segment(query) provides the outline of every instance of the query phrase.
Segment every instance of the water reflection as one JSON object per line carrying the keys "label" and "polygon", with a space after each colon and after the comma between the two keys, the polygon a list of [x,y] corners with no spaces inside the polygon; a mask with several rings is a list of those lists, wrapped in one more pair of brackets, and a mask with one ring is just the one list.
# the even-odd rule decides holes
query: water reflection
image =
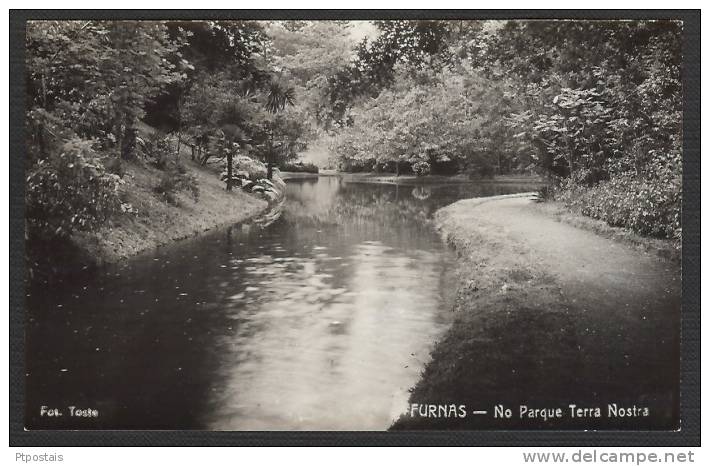
{"label": "water reflection", "polygon": [[[49,291],[33,285],[28,296],[27,344],[27,424],[34,428],[184,428],[241,430],[284,429],[384,429],[405,408],[409,389],[416,381],[431,347],[448,325],[451,285],[446,279],[451,257],[426,221],[437,208],[462,197],[520,191],[516,186],[403,187],[344,183],[334,177],[289,182],[283,217],[265,229],[244,225],[213,233],[132,260],[88,279]],[[39,417],[41,405],[91,407],[101,411],[98,419]]]}
{"label": "water reflection", "polygon": [[[236,329],[234,334],[220,339],[224,357],[219,385],[214,394],[205,424],[214,429],[382,429],[406,406],[407,390],[415,382],[421,363],[434,337],[440,333],[446,320],[436,314],[441,307],[438,278],[442,272],[441,255],[427,251],[405,254],[376,241],[353,245],[352,251],[317,252],[310,258],[274,261],[259,269],[247,271],[245,280],[256,285],[251,290],[234,295],[231,313]],[[315,246],[315,251],[327,251],[331,248]]]}

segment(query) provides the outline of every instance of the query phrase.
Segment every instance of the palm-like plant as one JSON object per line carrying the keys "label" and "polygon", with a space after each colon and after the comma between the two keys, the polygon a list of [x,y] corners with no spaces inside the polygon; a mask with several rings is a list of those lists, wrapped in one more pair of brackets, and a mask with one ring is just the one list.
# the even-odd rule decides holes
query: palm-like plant
{"label": "palm-like plant", "polygon": [[267,100],[265,104],[266,110],[271,113],[274,114],[284,110],[289,105],[294,105],[295,101],[295,91],[294,87],[287,86],[277,81],[273,80],[269,84],[267,91]]}

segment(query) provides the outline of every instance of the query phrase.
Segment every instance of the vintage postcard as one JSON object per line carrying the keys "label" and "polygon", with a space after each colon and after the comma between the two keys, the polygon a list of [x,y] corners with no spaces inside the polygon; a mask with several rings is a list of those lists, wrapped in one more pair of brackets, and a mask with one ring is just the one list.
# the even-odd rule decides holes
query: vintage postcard
{"label": "vintage postcard", "polygon": [[22,23],[22,153],[11,154],[23,162],[22,313],[23,432],[76,430],[259,431],[678,431],[683,429],[682,358],[683,281],[695,273],[682,267],[686,229],[682,210],[699,204],[698,194],[683,192],[686,132],[684,41],[687,26],[682,16],[601,18],[440,17],[324,18],[314,13],[307,19],[223,18],[30,18]]}

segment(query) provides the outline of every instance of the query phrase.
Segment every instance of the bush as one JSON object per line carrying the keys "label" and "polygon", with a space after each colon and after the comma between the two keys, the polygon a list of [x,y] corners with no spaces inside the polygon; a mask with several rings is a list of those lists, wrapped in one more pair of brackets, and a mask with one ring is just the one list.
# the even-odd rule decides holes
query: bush
{"label": "bush", "polygon": [[289,162],[285,162],[280,165],[280,169],[287,172],[304,173],[319,173],[319,167],[312,163],[307,163],[299,162],[293,163]]}
{"label": "bush", "polygon": [[491,178],[495,175],[496,171],[495,167],[490,163],[486,161],[480,161],[480,162],[472,164],[467,171],[469,178]]}
{"label": "bush", "polygon": [[626,227],[642,235],[677,240],[681,240],[681,213],[682,195],[680,176],[669,179],[658,178],[640,179],[625,173],[591,187],[578,186],[569,181],[563,182],[556,197],[568,206],[588,216],[605,221],[611,226]]}
{"label": "bush", "polygon": [[173,148],[169,137],[156,131],[148,134],[142,138],[138,138],[138,144],[141,150],[142,155],[146,158],[148,162],[157,168],[163,170],[167,167],[170,162],[171,156],[176,152]]}
{"label": "bush", "polygon": [[245,155],[239,155],[234,158],[233,164],[233,168],[235,175],[238,171],[245,172],[250,180],[255,180],[265,178],[267,174],[267,168],[265,164],[257,160],[251,158]]}
{"label": "bush", "polygon": [[45,158],[40,160],[27,172],[25,197],[27,222],[29,233],[48,238],[56,236],[69,236],[74,229],[87,230],[99,226],[115,213],[120,212],[122,205],[118,190],[123,181],[118,175],[107,172],[101,159],[92,148],[92,141],[75,138],[69,140]]}
{"label": "bush", "polygon": [[336,166],[338,171],[349,173],[356,173],[378,171],[382,171],[382,166],[377,166],[376,168],[376,163],[374,159],[369,159],[364,161],[360,161],[351,159],[343,159],[339,160]]}
{"label": "bush", "polygon": [[554,187],[547,185],[543,185],[537,192],[537,202],[546,202],[553,199],[555,194],[555,190]]}
{"label": "bush", "polygon": [[418,161],[412,165],[412,169],[414,173],[418,176],[424,176],[430,174],[431,170],[431,166],[428,162],[424,161]]}
{"label": "bush", "polygon": [[176,196],[179,191],[189,191],[195,203],[199,201],[199,186],[195,177],[187,172],[183,165],[175,164],[169,167],[161,176],[160,180],[154,191],[164,200],[169,204],[177,206],[179,202]]}
{"label": "bush", "polygon": [[104,165],[105,168],[109,173],[117,175],[122,179],[125,175],[126,171],[123,162],[121,158],[116,156],[117,157],[110,157],[105,160]]}

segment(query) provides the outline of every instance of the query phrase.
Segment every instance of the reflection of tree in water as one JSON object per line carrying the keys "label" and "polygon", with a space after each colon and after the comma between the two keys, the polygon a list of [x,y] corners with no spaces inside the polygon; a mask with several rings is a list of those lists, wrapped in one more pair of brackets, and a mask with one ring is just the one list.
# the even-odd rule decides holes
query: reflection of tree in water
{"label": "reflection of tree in water", "polygon": [[308,184],[299,183],[290,186],[286,210],[290,219],[296,219],[302,225],[309,223],[318,228],[325,228],[337,226],[356,230],[376,225],[383,229],[396,230],[408,235],[413,233],[402,229],[421,231],[437,209],[463,198],[513,193],[531,189],[515,185],[503,185],[489,184],[483,185],[461,184],[438,186],[407,186],[376,184],[344,183],[336,178],[328,179],[324,185],[319,185],[325,181],[321,178],[317,188],[312,181]]}
{"label": "reflection of tree in water", "polygon": [[291,191],[286,210],[285,221],[296,223],[301,230],[311,228],[323,231],[338,230],[339,234],[346,234],[351,236],[353,240],[379,240],[391,245],[431,249],[433,231],[427,224],[437,207],[432,203],[422,201],[412,196],[412,187],[384,185],[340,184],[331,191],[320,193],[329,199],[314,203],[308,196],[302,197],[303,191],[297,190]]}
{"label": "reflection of tree in water", "polygon": [[431,195],[431,190],[429,187],[421,186],[416,186],[412,191],[412,196],[420,200],[424,200],[428,199]]}

